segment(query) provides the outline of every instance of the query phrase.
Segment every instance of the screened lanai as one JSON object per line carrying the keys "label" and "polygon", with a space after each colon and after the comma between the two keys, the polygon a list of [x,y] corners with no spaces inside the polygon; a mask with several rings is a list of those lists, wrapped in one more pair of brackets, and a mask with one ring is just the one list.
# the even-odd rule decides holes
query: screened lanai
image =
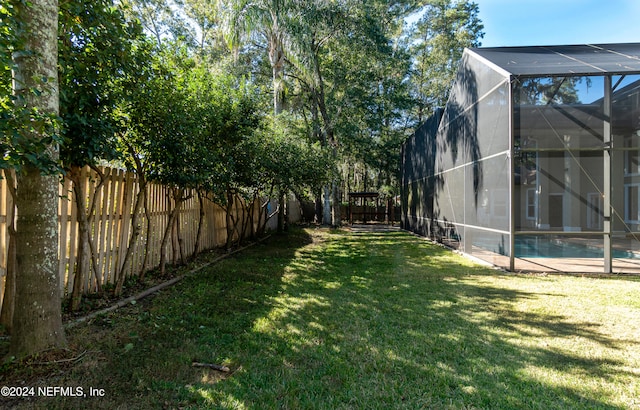
{"label": "screened lanai", "polygon": [[583,45],[465,49],[447,105],[424,124],[403,144],[402,185],[402,227],[512,271],[611,272],[640,272],[640,48],[639,44]]}

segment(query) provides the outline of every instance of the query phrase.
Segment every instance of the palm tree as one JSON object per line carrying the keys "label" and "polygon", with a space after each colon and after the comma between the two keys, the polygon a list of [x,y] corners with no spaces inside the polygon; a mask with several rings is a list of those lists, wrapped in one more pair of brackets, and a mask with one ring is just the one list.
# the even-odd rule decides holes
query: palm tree
{"label": "palm tree", "polygon": [[242,40],[243,35],[263,37],[266,41],[270,64],[272,69],[274,115],[279,115],[283,109],[285,50],[288,34],[286,29],[288,20],[294,17],[295,2],[291,0],[222,0],[218,3],[225,25],[225,35],[230,46],[236,53]]}

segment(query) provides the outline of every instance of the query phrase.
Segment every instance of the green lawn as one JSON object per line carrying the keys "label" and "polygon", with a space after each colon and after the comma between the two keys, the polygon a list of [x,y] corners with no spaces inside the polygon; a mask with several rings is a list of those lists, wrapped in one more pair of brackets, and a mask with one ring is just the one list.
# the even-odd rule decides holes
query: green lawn
{"label": "green lawn", "polygon": [[[605,409],[640,408],[640,277],[605,278],[508,274],[473,264],[469,260],[406,233],[350,234],[344,231],[293,230],[288,236],[276,236],[216,265],[210,267],[151,298],[70,330],[68,337],[77,354],[87,350],[75,363],[55,365],[47,378],[32,376],[26,383],[104,389],[105,397],[12,401],[17,404],[70,408],[155,408],[338,409],[439,408],[464,409]],[[230,374],[191,366],[193,361],[222,364],[231,368]]]}

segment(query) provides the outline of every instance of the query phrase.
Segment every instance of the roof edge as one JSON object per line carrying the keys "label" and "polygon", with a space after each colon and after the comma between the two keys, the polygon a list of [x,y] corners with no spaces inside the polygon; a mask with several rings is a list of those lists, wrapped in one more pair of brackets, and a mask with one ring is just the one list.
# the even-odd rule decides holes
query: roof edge
{"label": "roof edge", "polygon": [[640,42],[631,42],[627,43],[595,43],[556,45],[508,46],[502,47],[478,47],[465,49],[468,55],[473,55],[478,60],[494,69],[500,68],[501,73],[507,72],[511,78],[546,76],[584,76],[636,74],[640,73]]}
{"label": "roof edge", "polygon": [[498,65],[492,61],[480,55],[476,52],[474,48],[465,48],[463,52],[463,58],[465,55],[472,57],[481,62],[492,69],[510,79],[514,75],[504,68]]}

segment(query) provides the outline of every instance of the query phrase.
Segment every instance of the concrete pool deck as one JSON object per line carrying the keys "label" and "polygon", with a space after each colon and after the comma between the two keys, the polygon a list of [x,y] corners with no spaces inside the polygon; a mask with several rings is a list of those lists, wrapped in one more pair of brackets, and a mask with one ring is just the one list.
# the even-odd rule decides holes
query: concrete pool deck
{"label": "concrete pool deck", "polygon": [[[515,258],[514,272],[531,273],[560,273],[583,274],[605,274],[604,269],[604,258],[570,258],[566,257],[558,258],[536,257],[522,257],[520,258]],[[612,274],[631,274],[640,275],[640,259],[613,259],[612,264]],[[509,258],[505,256],[499,255],[479,249],[474,249],[472,257],[480,259],[499,267],[509,266]]]}

